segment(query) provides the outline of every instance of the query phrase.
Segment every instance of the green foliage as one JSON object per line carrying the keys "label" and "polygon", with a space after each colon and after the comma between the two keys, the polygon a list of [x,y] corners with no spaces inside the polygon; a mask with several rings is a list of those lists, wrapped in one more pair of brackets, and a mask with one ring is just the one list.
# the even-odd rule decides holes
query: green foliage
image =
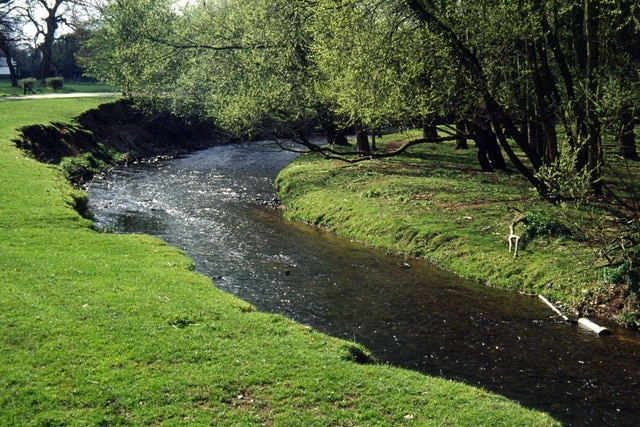
{"label": "green foliage", "polygon": [[580,150],[584,147],[584,142],[575,147],[565,146],[561,155],[552,163],[541,166],[537,171],[536,175],[545,185],[548,192],[547,196],[552,199],[566,198],[573,199],[580,201],[585,200],[590,193],[590,177],[591,171],[587,169],[577,169],[576,166]]}
{"label": "green foliage", "polygon": [[602,278],[608,283],[615,285],[623,285],[635,292],[638,292],[639,279],[639,273],[630,262],[624,262],[617,266],[607,266],[602,268],[601,273]]}
{"label": "green foliage", "polygon": [[316,36],[310,50],[314,63],[314,89],[336,116],[345,118],[346,124],[363,126],[369,129],[379,129],[387,126],[419,122],[439,111],[446,102],[444,94],[451,87],[443,76],[449,70],[437,43],[428,33],[404,24],[409,17],[393,2],[344,2],[340,8],[332,7],[332,1],[320,2],[313,25]]}
{"label": "green foliage", "polygon": [[175,31],[177,35],[184,26],[183,18],[176,14],[171,0],[133,0],[125,2],[110,2],[104,10],[103,17],[104,25],[97,29],[83,47],[92,54],[82,58],[82,65],[86,67],[88,75],[108,84],[120,87],[124,93],[129,94],[133,92],[151,95],[172,90],[176,75],[181,71],[184,57],[177,54],[173,48],[164,42],[168,35]]}
{"label": "green foliage", "polygon": [[60,77],[50,77],[46,79],[45,80],[45,85],[49,88],[56,92],[63,88],[64,84],[64,78]]}
{"label": "green foliage", "polygon": [[615,318],[616,322],[627,327],[635,329],[640,329],[640,313],[636,312],[626,312],[619,315]]}
{"label": "green foliage", "polygon": [[115,150],[110,149],[100,144],[92,151],[69,157],[62,158],[60,166],[64,171],[71,182],[76,183],[88,180],[95,174],[106,169],[117,162],[120,158],[122,154]]}
{"label": "green foliage", "polygon": [[530,212],[526,214],[525,236],[524,236],[525,240],[531,240],[537,237],[549,237],[571,239],[581,241],[581,237],[562,221],[559,219],[557,211],[554,208],[553,212]]}

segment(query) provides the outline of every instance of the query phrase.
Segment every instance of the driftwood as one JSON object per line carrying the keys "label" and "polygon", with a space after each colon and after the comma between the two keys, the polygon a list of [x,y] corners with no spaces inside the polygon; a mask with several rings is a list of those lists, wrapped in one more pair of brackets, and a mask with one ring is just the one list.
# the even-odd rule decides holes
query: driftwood
{"label": "driftwood", "polygon": [[[590,320],[586,318],[579,318],[577,323],[591,330],[600,336],[612,334],[608,328],[601,326]],[[539,299],[540,299],[546,304],[555,312],[566,321],[570,321],[570,319],[551,303],[548,299],[541,295],[538,295]]]}
{"label": "driftwood", "polygon": [[564,314],[549,301],[548,299],[541,295],[538,295],[539,299],[540,299],[546,304],[555,312],[566,321],[569,321],[569,318]]}

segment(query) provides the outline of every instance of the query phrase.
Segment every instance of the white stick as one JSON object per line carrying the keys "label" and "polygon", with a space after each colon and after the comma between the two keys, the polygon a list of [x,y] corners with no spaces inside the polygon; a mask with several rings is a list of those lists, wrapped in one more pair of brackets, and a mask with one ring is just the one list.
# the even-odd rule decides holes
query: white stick
{"label": "white stick", "polygon": [[558,309],[547,299],[543,296],[542,295],[538,295],[539,298],[544,302],[555,312],[562,317],[565,321],[569,321],[569,318],[565,315]]}

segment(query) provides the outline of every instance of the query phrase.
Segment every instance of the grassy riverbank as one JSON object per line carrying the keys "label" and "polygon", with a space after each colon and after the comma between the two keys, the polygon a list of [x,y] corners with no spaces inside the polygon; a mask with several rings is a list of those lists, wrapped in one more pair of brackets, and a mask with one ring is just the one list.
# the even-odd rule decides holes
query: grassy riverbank
{"label": "grassy riverbank", "polygon": [[[639,305],[629,287],[611,280],[618,272],[605,268],[605,262],[596,256],[602,249],[597,240],[615,232],[604,209],[596,205],[564,204],[553,205],[540,199],[524,179],[517,173],[481,173],[474,149],[454,150],[454,142],[414,146],[404,156],[360,162],[353,164],[323,158],[316,154],[302,156],[280,173],[277,182],[286,217],[311,223],[384,250],[426,259],[463,277],[511,290],[544,295],[562,305],[569,315],[600,316],[636,325]],[[508,250],[509,225],[523,215],[528,221],[516,224],[515,232],[522,237],[516,259]],[[377,145],[382,151],[388,143],[396,144],[415,135],[386,135]],[[640,175],[634,163],[632,174]]]}
{"label": "grassy riverbank", "polygon": [[0,388],[0,425],[156,425],[160,424],[253,425],[551,425],[555,422],[544,414],[525,409],[501,397],[465,385],[379,365],[356,363],[364,351],[351,343],[334,339],[277,316],[257,312],[248,304],[216,289],[208,279],[191,271],[192,264],[181,252],[150,236],[97,233],[72,207],[79,198],[57,166],[44,165],[28,158],[11,144],[17,127],[36,122],[64,121],[99,103],[99,99],[74,99],[0,102],[0,270]]}

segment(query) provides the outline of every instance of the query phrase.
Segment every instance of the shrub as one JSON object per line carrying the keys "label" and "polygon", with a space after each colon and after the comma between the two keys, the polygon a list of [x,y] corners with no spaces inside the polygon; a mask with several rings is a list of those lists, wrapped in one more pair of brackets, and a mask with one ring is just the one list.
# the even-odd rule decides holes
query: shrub
{"label": "shrub", "polygon": [[45,79],[45,85],[50,88],[55,92],[56,92],[63,87],[64,83],[64,79],[61,77],[52,77]]}
{"label": "shrub", "polygon": [[34,88],[34,86],[37,80],[34,78],[26,78],[22,80],[21,79],[20,83],[23,89],[23,94],[31,93],[35,93]]}

